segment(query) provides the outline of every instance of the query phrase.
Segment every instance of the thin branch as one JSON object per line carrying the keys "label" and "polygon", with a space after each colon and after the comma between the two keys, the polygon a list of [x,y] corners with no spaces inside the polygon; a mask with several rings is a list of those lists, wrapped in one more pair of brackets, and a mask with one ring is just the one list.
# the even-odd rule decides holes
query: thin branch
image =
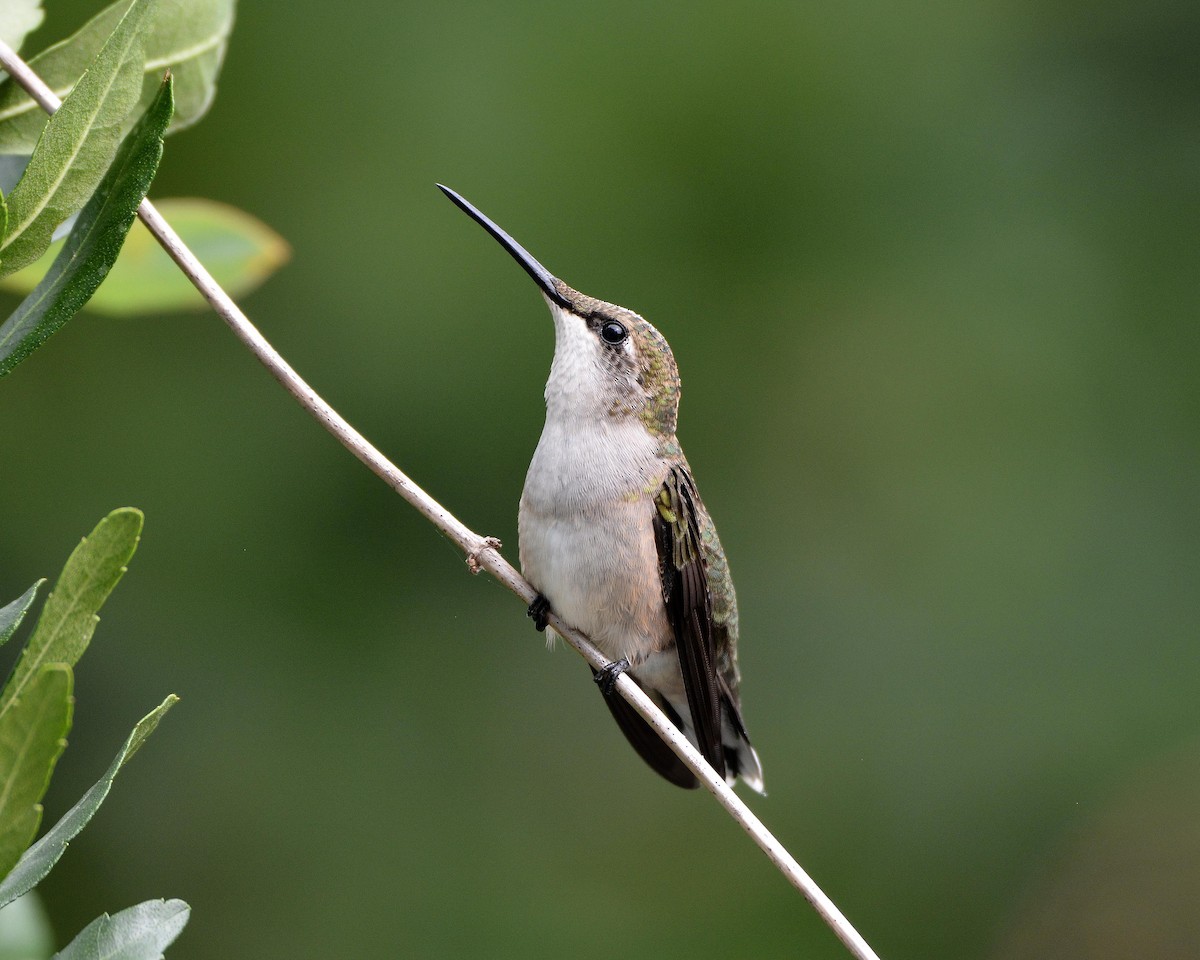
{"label": "thin branch", "polygon": [[[268,342],[207,271],[147,198],[139,208],[139,217],[197,289],[232,330],[285,389],[346,448],[463,550],[472,574],[484,569],[528,604],[536,597],[536,590],[499,554],[500,541],[474,533],[395,466],[327,403],[296,372]],[[863,960],[880,959],[834,904],[724,780],[626,673],[617,679],[616,689],[647,721],[816,910],[854,957]],[[50,114],[61,104],[57,97],[9,47],[0,40],[0,63]],[[610,662],[578,631],[550,613],[549,624],[596,669]]]}

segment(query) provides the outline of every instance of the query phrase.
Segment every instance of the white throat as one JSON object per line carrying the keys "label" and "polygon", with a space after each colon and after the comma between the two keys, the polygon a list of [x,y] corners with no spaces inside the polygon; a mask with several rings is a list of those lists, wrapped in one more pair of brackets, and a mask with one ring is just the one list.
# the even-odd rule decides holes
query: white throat
{"label": "white throat", "polygon": [[547,299],[555,329],[555,350],[544,395],[547,407],[547,421],[560,420],[594,419],[610,406],[612,385],[606,375],[607,368],[599,342],[583,318]]}
{"label": "white throat", "polygon": [[614,403],[615,384],[599,343],[582,318],[549,301],[556,332],[555,352],[545,392],[547,413],[545,425],[528,472],[523,500],[541,510],[571,510],[613,502],[656,481],[663,469],[659,441],[637,417],[609,415]]}

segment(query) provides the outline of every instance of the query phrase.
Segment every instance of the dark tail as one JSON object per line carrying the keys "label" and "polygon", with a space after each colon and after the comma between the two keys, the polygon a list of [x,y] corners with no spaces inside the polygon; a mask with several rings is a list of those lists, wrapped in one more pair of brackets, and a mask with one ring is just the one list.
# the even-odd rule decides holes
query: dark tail
{"label": "dark tail", "polygon": [[[644,761],[653,769],[672,784],[687,789],[697,788],[699,784],[693,773],[648,724],[616,690],[604,696],[604,700],[617,723],[630,744]],[[682,729],[681,720],[668,703],[659,698],[661,706],[678,729]]]}

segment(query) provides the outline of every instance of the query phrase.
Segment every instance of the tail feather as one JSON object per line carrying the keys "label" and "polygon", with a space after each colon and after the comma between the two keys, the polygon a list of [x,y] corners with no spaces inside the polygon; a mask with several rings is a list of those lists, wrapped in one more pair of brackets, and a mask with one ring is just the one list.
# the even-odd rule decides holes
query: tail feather
{"label": "tail feather", "polygon": [[[629,703],[615,691],[604,697],[607,706],[630,744],[648,765],[671,783],[686,789],[693,789],[700,786],[694,774]],[[761,763],[747,736],[739,713],[728,696],[721,696],[722,723],[721,728],[722,750],[725,762],[725,780],[731,786],[739,777],[753,790],[765,796]],[[648,695],[660,706],[674,725],[695,745],[696,736],[691,723],[686,702],[678,708],[657,690],[647,690]]]}
{"label": "tail feather", "polygon": [[722,690],[721,705],[723,722],[722,727],[722,739],[731,785],[738,776],[752,789],[761,795],[765,795],[762,765],[756,752],[751,744],[738,708],[733,697],[723,679],[721,683]]}

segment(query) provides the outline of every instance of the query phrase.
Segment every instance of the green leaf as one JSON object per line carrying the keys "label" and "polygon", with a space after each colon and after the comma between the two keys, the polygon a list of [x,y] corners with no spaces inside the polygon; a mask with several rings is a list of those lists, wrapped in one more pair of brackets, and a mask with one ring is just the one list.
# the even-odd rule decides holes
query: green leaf
{"label": "green leaf", "polygon": [[62,249],[45,276],[0,328],[0,377],[4,377],[72,317],[92,296],[117,258],[139,206],[155,174],[162,152],[162,136],[171,114],[171,82],[169,77],[141,123],[129,134],[99,187],[77,220]]}
{"label": "green leaf", "polygon": [[19,626],[33,601],[39,588],[45,582],[42,578],[36,582],[20,597],[0,609],[0,646],[7,642]]}
{"label": "green leaf", "polygon": [[48,246],[55,228],[86,203],[103,178],[124,133],[123,123],[138,101],[142,80],[142,34],[156,0],[134,0],[86,72],[46,125],[24,174],[7,198],[9,211],[6,233],[0,244],[0,273],[9,273],[38,258]]}
{"label": "green leaf", "polygon": [[19,50],[28,34],[40,25],[45,15],[41,5],[41,0],[5,0],[0,6],[0,38],[15,51]]}
{"label": "green leaf", "polygon": [[[176,79],[176,113],[168,133],[188,127],[202,118],[215,98],[216,84],[234,20],[235,0],[161,0],[145,38],[144,78],[140,102],[143,109],[151,102],[164,70],[169,68]],[[113,29],[129,1],[121,0],[97,14],[73,36],[51,47],[30,61],[30,65],[60,97],[65,97]],[[0,153],[30,154],[46,121],[44,113],[17,84],[10,82],[0,85]]]}
{"label": "green leaf", "polygon": [[133,508],[123,508],[110,512],[72,552],[44,606],[33,634],[0,697],[0,722],[44,664],[61,663],[73,666],[86,649],[99,618],[96,614],[125,572],[126,566],[136,549],[143,523],[143,513]]}
{"label": "green leaf", "polygon": [[65,737],[70,728],[73,701],[71,695],[72,677],[70,668],[63,664],[45,664],[23,688],[22,694],[0,720],[0,876],[6,875],[18,861],[35,836],[42,812],[40,801],[46,790],[54,767],[66,744]]}
{"label": "green leaf", "polygon": [[[235,299],[256,289],[291,256],[287,242],[263,222],[233,207],[210,200],[191,198],[157,199],[154,204],[220,284]],[[177,310],[208,309],[205,301],[143,225],[135,222],[117,261],[103,284],[86,304],[87,311],[112,316],[128,316]],[[58,245],[54,246],[36,263],[0,280],[0,288],[23,295],[33,288],[43,275]]]}
{"label": "green leaf", "polygon": [[181,899],[147,901],[112,915],[105,914],[93,921],[65,948],[54,956],[53,960],[159,960],[163,951],[177,938],[189,919],[190,907]]}
{"label": "green leaf", "polygon": [[179,699],[172,695],[138,723],[102,778],[94,784],[60,821],[26,851],[12,871],[0,883],[0,907],[6,905],[30,890],[46,876],[61,857],[70,841],[79,833],[97,811],[109,793],[116,775],[154,731],[164,715]]}

